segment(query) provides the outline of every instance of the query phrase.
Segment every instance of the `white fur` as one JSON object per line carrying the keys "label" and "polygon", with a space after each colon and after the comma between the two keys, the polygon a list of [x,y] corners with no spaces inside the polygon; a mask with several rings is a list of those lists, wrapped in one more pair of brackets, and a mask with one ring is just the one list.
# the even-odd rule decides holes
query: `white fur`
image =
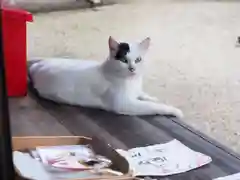
{"label": "white fur", "polygon": [[[65,103],[72,105],[78,105],[88,107],[100,108],[120,114],[129,115],[154,115],[158,114],[165,115],[173,115],[180,118],[183,116],[182,111],[174,107],[158,103],[156,98],[150,96],[143,92],[142,85],[143,59],[141,63],[135,63],[135,59],[140,56],[143,57],[150,43],[149,37],[140,43],[130,46],[131,51],[127,54],[128,60],[127,64],[113,58],[117,50],[118,43],[112,38],[110,36],[109,41],[110,54],[107,60],[103,63],[99,63],[95,61],[85,60],[62,59],[57,58],[43,59],[32,64],[29,68],[29,72],[35,88],[42,97],[58,102]],[[129,71],[129,66],[134,67],[135,71],[133,72]]]}

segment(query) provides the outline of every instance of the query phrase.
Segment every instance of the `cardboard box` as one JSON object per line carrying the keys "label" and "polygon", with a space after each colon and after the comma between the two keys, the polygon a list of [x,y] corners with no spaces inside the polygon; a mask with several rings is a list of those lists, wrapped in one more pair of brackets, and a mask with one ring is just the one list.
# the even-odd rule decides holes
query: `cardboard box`
{"label": "cardboard box", "polygon": [[[122,172],[122,173],[126,175],[121,176],[105,177],[99,176],[99,178],[92,178],[87,180],[102,179],[107,179],[124,180],[128,180],[135,179],[128,174],[129,169],[129,165],[126,159],[124,158],[120,155],[109,145],[103,142],[96,138],[90,138],[79,136],[39,136],[33,137],[29,136],[31,137],[13,137],[12,142],[14,151],[23,151],[27,149],[33,149],[37,147],[38,146],[50,146],[67,145],[86,144],[90,144],[95,152],[108,158],[112,161],[113,165],[110,167],[114,170]],[[16,171],[18,178],[21,177],[23,179],[27,179],[18,172]]]}

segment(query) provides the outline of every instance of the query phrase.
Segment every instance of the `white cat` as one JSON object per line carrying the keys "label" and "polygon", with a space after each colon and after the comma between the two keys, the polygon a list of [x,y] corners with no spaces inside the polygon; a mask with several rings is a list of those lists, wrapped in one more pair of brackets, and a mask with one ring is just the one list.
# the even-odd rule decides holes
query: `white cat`
{"label": "white cat", "polygon": [[109,41],[109,56],[105,62],[101,63],[95,61],[85,60],[62,59],[54,58],[32,61],[29,67],[29,73],[34,87],[42,97],[58,102],[73,105],[78,105],[88,107],[100,108],[108,111],[112,111],[119,114],[130,115],[174,115],[182,119],[183,115],[182,111],[174,107],[158,103],[156,98],[152,97],[145,93],[142,88],[143,57],[148,49],[150,44],[150,38],[147,38],[141,42],[130,46],[128,43],[119,43],[110,36]]}

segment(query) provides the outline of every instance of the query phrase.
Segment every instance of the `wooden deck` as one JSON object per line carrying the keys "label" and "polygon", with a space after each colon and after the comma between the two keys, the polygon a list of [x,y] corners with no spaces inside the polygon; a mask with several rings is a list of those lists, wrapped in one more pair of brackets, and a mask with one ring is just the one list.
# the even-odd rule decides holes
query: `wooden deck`
{"label": "wooden deck", "polygon": [[235,154],[216,142],[197,132],[183,123],[174,118],[158,116],[152,117],[138,117],[120,116],[103,111],[56,104],[52,102],[37,98],[37,97],[31,94],[24,98],[10,98],[11,125],[13,136],[44,135],[74,135],[97,136],[103,140],[111,144],[113,147],[126,149],[138,146],[143,146],[158,143],[163,143],[173,139],[177,139],[189,147],[212,157],[213,161],[212,163],[201,168],[185,173],[158,179],[169,180],[209,180],[214,178],[236,173],[240,171],[240,158]]}

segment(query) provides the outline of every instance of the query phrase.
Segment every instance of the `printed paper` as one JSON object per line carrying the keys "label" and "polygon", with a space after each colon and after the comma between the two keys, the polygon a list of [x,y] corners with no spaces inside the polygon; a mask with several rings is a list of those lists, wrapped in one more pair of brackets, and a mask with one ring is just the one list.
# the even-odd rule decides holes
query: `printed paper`
{"label": "printed paper", "polygon": [[164,176],[176,174],[185,172],[193,169],[198,168],[211,162],[212,161],[211,157],[210,157],[198,152],[196,152],[187,147],[177,140],[173,140],[165,144],[160,144],[151,146],[134,148],[127,151],[121,150],[117,150],[121,155],[127,159],[130,165],[130,168],[134,176]]}

